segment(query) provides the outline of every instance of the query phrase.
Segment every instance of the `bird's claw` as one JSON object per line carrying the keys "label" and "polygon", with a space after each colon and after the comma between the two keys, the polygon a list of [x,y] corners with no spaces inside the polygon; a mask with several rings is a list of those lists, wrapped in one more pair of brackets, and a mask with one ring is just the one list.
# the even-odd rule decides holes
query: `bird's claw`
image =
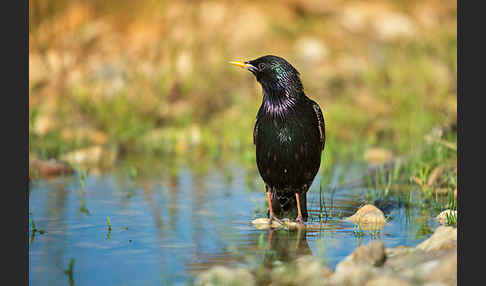
{"label": "bird's claw", "polygon": [[275,221],[280,224],[283,225],[283,222],[279,219],[273,215],[270,215],[269,224],[270,225],[272,225],[273,221]]}
{"label": "bird's claw", "polygon": [[296,219],[296,222],[300,224],[303,224],[303,220],[302,216],[298,216]]}

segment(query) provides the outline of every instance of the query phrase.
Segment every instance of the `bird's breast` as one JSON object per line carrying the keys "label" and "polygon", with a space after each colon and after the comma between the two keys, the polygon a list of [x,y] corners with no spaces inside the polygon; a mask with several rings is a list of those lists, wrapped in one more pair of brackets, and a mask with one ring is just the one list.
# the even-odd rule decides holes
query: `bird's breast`
{"label": "bird's breast", "polygon": [[258,126],[257,130],[256,151],[257,163],[260,173],[265,181],[270,185],[283,187],[288,186],[297,186],[309,183],[314,177],[319,167],[321,154],[318,130],[309,123],[311,116],[302,116],[292,115],[282,119],[267,117],[261,117],[257,122]]}
{"label": "bird's breast", "polygon": [[263,118],[257,121],[258,128],[256,136],[259,138],[257,146],[266,146],[270,145],[281,152],[285,150],[285,148],[293,145],[301,147],[307,143],[309,143],[318,139],[318,134],[311,124],[307,123],[305,119],[294,116],[289,116],[283,119],[277,118]]}
{"label": "bird's breast", "polygon": [[292,138],[294,135],[291,130],[288,126],[283,126],[285,127],[277,128],[277,132],[276,136],[280,144],[287,144],[292,142]]}

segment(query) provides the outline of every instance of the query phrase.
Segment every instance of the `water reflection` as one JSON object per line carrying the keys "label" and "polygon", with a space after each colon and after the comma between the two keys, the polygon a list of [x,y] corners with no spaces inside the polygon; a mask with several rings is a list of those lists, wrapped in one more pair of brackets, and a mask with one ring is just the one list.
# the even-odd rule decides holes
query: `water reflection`
{"label": "water reflection", "polygon": [[[254,218],[264,216],[266,212],[263,188],[259,174],[232,161],[219,167],[205,166],[202,171],[192,166],[180,165],[174,162],[158,163],[145,161],[121,164],[117,170],[100,174],[90,174],[86,180],[85,190],[81,191],[79,179],[76,175],[45,181],[39,181],[31,185],[29,204],[30,219],[34,219],[37,228],[47,231],[43,235],[31,230],[31,243],[29,249],[30,284],[55,285],[70,283],[79,285],[160,284],[188,284],[198,273],[218,264],[230,267],[242,266],[273,267],[276,261],[289,262],[302,255],[310,254],[326,258],[331,268],[357,246],[373,239],[382,239],[387,247],[417,244],[427,236],[415,237],[415,233],[422,232],[424,221],[433,228],[429,220],[419,220],[431,216],[415,209],[389,208],[392,220],[381,232],[379,237],[373,237],[368,234],[357,237],[353,229],[353,224],[343,219],[356,211],[364,200],[367,190],[356,188],[335,189],[331,192],[319,193],[319,176],[308,195],[311,230],[296,231],[258,230],[250,223]],[[64,272],[72,259],[75,271]],[[112,230],[107,229],[107,216],[111,219]]]}
{"label": "water reflection", "polygon": [[290,262],[302,255],[311,255],[312,253],[306,238],[306,231],[301,229],[294,231],[280,231],[271,229],[266,235],[266,244],[263,262],[263,266],[270,268],[273,266],[275,261]]}
{"label": "water reflection", "polygon": [[[65,220],[59,219],[53,219],[45,220],[46,217],[55,218],[65,217],[68,208],[67,204],[70,194],[66,188],[67,182],[66,179],[56,180],[50,180],[54,183],[50,185],[50,189],[43,202],[45,206],[40,208],[42,211],[33,211],[31,218],[36,217],[36,227],[43,229],[46,232],[41,237],[35,238],[36,231],[31,231],[31,248],[37,244],[37,240],[42,240],[44,242],[41,247],[38,266],[37,267],[45,271],[49,271],[48,266],[56,269],[60,269],[64,266],[65,251],[67,244],[67,238],[53,239],[51,238],[58,232],[68,232],[68,227]],[[56,278],[49,276],[45,276],[38,283],[48,285],[52,283]]]}
{"label": "water reflection", "polygon": [[64,273],[67,277],[68,276],[70,286],[74,286],[73,272],[74,264],[75,259],[71,259],[69,263],[69,268],[65,270],[64,269]]}
{"label": "water reflection", "polygon": [[186,269],[194,276],[214,266],[221,265],[232,267],[244,264],[250,264],[254,267],[261,268],[270,269],[274,267],[275,263],[290,262],[303,255],[312,255],[312,251],[307,241],[306,235],[306,231],[302,229],[297,231],[290,231],[269,229],[265,231],[258,231],[250,232],[245,242],[236,247],[224,248],[219,251],[211,253],[197,253],[197,262],[191,262],[186,264]]}

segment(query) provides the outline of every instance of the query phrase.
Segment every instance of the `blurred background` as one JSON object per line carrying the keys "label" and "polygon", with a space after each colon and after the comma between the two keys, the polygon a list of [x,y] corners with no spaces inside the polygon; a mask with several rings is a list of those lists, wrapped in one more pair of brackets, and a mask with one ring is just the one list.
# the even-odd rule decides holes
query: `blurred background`
{"label": "blurred background", "polygon": [[[375,239],[383,240],[386,247],[415,246],[431,235],[438,224],[436,216],[445,209],[456,210],[457,186],[457,1],[445,0],[325,0],[240,1],[86,0],[30,0],[29,61],[29,221],[29,284],[69,285],[185,285],[198,275],[214,266],[245,266],[255,274],[277,262],[288,261],[303,253],[313,255],[332,269],[356,247]],[[326,143],[320,170],[307,196],[312,231],[305,233],[261,231],[251,224],[252,219],[266,217],[264,186],[257,169],[252,135],[255,118],[262,99],[261,90],[253,75],[227,63],[234,60],[248,60],[270,54],[282,56],[300,71],[306,94],[321,105],[326,123]],[[365,203],[374,205],[383,211],[388,223],[380,232],[367,235],[345,219]],[[268,271],[264,271],[259,285],[269,284]],[[392,172],[382,167],[385,162],[394,162]]]}
{"label": "blurred background", "polygon": [[397,154],[410,152],[434,126],[451,124],[456,121],[457,57],[456,1],[339,1],[288,0],[282,1],[75,1],[42,1],[30,0],[29,64],[30,152],[42,158],[59,158],[75,150],[87,150],[101,155],[109,145],[116,158],[125,154],[144,153],[166,155],[217,156],[230,153],[245,154],[253,161],[252,130],[256,113],[261,102],[261,88],[252,76],[228,64],[229,60],[245,60],[272,53],[284,57],[300,71],[306,92],[323,107],[328,137],[326,152],[346,151],[341,146],[363,146],[360,151],[362,156],[367,148],[379,146]]}

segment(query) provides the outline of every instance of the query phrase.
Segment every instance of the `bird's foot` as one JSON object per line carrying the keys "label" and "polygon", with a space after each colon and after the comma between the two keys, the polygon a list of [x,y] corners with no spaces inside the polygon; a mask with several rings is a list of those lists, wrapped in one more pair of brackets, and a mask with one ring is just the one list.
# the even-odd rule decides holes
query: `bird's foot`
{"label": "bird's foot", "polygon": [[284,223],[282,221],[272,214],[271,213],[269,220],[269,225],[272,225],[273,221],[275,221],[280,224],[283,225]]}
{"label": "bird's foot", "polygon": [[297,217],[295,221],[300,224],[303,224],[303,220],[302,216],[297,216]]}

